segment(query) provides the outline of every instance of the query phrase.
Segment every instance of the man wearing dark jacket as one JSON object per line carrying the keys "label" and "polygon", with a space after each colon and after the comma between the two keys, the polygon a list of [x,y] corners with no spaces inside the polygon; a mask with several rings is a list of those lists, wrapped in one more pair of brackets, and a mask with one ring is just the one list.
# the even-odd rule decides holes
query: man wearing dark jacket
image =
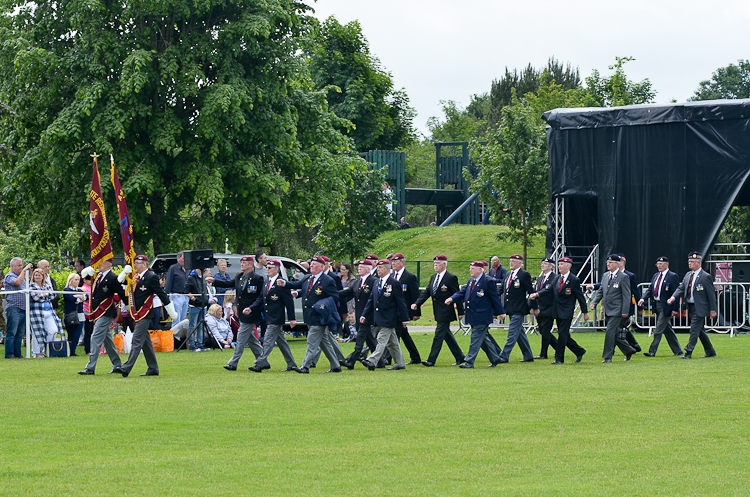
{"label": "man wearing dark jacket", "polygon": [[431,277],[426,288],[412,305],[411,309],[416,311],[428,298],[432,298],[434,320],[437,324],[429,356],[422,364],[429,367],[434,367],[444,341],[455,358],[455,364],[463,363],[464,354],[450,330],[450,323],[457,320],[456,309],[458,310],[458,319],[463,318],[463,301],[461,300],[455,304],[445,304],[445,299],[459,291],[459,285],[458,278],[447,271],[447,257],[443,255],[438,255],[433,259],[435,272]]}
{"label": "man wearing dark jacket", "polygon": [[658,272],[653,275],[650,286],[644,293],[637,305],[642,306],[646,300],[650,298],[654,300],[657,317],[656,325],[653,335],[653,340],[648,352],[643,354],[648,357],[654,357],[658,349],[663,334],[674,355],[679,357],[683,352],[680,343],[671,325],[671,317],[674,306],[667,302],[679,286],[679,279],[676,273],[669,271],[669,259],[661,255],[656,262]]}
{"label": "man wearing dark jacket", "polygon": [[359,361],[365,342],[371,352],[375,350],[377,346],[375,336],[372,332],[372,317],[367,318],[364,322],[359,322],[365,307],[370,298],[373,288],[377,287],[378,277],[371,274],[371,269],[374,265],[370,260],[363,260],[358,262],[357,268],[359,276],[355,281],[355,284],[339,291],[340,302],[345,302],[353,298],[355,302],[355,318],[357,334],[354,351],[350,354],[342,364],[349,369],[353,369],[355,361]]}
{"label": "man wearing dark jacket", "polygon": [[527,297],[534,292],[530,274],[523,267],[523,256],[515,254],[510,257],[509,264],[510,269],[503,282],[502,288],[503,304],[506,312],[510,319],[507,341],[500,355],[501,363],[508,362],[510,353],[517,342],[523,354],[522,362],[533,362],[534,358],[527,338],[523,330],[523,321],[525,316],[529,314],[530,308]]}
{"label": "man wearing dark jacket", "polygon": [[570,331],[576,302],[578,302],[581,310],[584,314],[584,320],[588,322],[589,316],[587,312],[586,303],[580,284],[580,279],[570,272],[572,265],[572,259],[565,257],[561,257],[558,262],[559,274],[551,285],[546,285],[538,292],[532,295],[531,298],[540,300],[551,295],[553,299],[553,315],[558,327],[558,334],[557,347],[555,351],[555,360],[552,365],[564,364],[565,347],[569,348],[576,356],[576,363],[580,362],[586,350],[576,343],[570,336]]}
{"label": "man wearing dark jacket", "polygon": [[250,367],[250,371],[260,373],[264,369],[270,369],[270,364],[267,359],[276,344],[279,348],[286,362],[287,368],[283,371],[294,371],[297,366],[288,344],[284,336],[285,315],[287,316],[293,329],[296,325],[296,318],[293,300],[290,290],[276,284],[283,279],[280,274],[281,262],[277,260],[268,260],[266,265],[268,280],[263,289],[264,313],[267,326],[263,344],[263,353],[255,360],[255,365]]}
{"label": "man wearing dark jacket", "polygon": [[317,256],[310,260],[310,273],[298,282],[290,281],[281,281],[276,283],[291,289],[299,290],[298,297],[302,299],[304,320],[308,327],[307,348],[305,357],[300,367],[295,370],[299,373],[308,374],[314,359],[321,349],[330,362],[330,368],[327,372],[336,373],[341,371],[340,365],[327,324],[322,321],[320,315],[312,307],[319,301],[331,297],[335,305],[338,301],[338,291],[332,278],[323,273],[326,262],[323,257]]}
{"label": "man wearing dark jacket", "polygon": [[405,369],[405,363],[395,328],[399,322],[405,326],[408,324],[408,313],[403,292],[400,283],[390,275],[391,263],[387,258],[379,261],[377,265],[378,279],[377,285],[373,290],[359,322],[364,323],[368,317],[372,314],[377,338],[377,348],[362,363],[370,370],[374,370],[387,347],[393,359],[393,366],[388,370],[398,370]]}
{"label": "man wearing dark jacket", "polygon": [[94,375],[101,347],[103,344],[114,368],[110,372],[119,372],[122,363],[117,349],[114,343],[110,327],[111,321],[117,317],[117,305],[113,296],[118,295],[121,300],[125,301],[126,295],[115,273],[111,271],[112,264],[110,259],[98,265],[99,274],[95,274],[95,270],[89,266],[82,271],[83,276],[94,276],[91,292],[90,313],[89,319],[94,323],[91,337],[89,361],[83,370],[79,371],[79,375]]}
{"label": "man wearing dark jacket", "polygon": [[254,332],[256,325],[260,322],[263,309],[263,291],[264,281],[263,277],[253,271],[253,256],[243,256],[240,260],[240,267],[241,271],[237,273],[233,282],[226,282],[212,278],[207,281],[217,287],[226,288],[235,288],[240,326],[234,355],[223,368],[234,372],[246,346],[250,347],[256,358],[260,357],[263,351],[262,347]]}
{"label": "man wearing dark jacket", "polygon": [[161,287],[158,275],[148,269],[148,258],[143,255],[137,255],[134,260],[134,268],[126,267],[118,278],[119,283],[124,283],[127,273],[134,271],[134,278],[133,293],[129,297],[130,314],[135,323],[131,351],[127,361],[118,371],[123,377],[127,377],[132,370],[142,350],[147,364],[147,371],[139,376],[159,376],[159,370],[153,345],[149,332],[149,324],[154,315],[153,303],[154,295],[158,296],[170,317],[174,320],[178,317],[173,305],[170,301],[168,296]]}
{"label": "man wearing dark jacket", "polygon": [[203,322],[205,318],[205,309],[208,304],[208,290],[201,269],[193,269],[188,276],[185,285],[185,292],[187,295],[189,304],[188,311],[189,318],[188,339],[188,348],[197,352],[204,350],[204,333]]}
{"label": "man wearing dark jacket", "polygon": [[[421,315],[420,308],[412,309],[412,305],[416,302],[420,294],[419,288],[419,284],[415,275],[409,271],[405,269],[405,256],[401,253],[396,253],[390,258],[393,271],[392,276],[400,283],[400,287],[405,298],[409,320],[410,321],[418,319]],[[410,361],[407,365],[421,364],[421,356],[411,336],[408,331],[408,327],[400,323],[397,323],[396,331],[398,338],[402,340],[410,356]]]}
{"label": "man wearing dark jacket", "polygon": [[541,290],[551,290],[553,286],[557,283],[557,275],[553,272],[554,268],[554,260],[549,257],[545,257],[541,262],[542,273],[537,279],[535,285],[536,297],[538,308],[533,311],[536,318],[539,331],[542,339],[540,354],[533,359],[547,359],[548,349],[550,345],[555,351],[557,348],[557,340],[551,332],[553,326],[554,314],[554,296],[551,291],[545,292]]}

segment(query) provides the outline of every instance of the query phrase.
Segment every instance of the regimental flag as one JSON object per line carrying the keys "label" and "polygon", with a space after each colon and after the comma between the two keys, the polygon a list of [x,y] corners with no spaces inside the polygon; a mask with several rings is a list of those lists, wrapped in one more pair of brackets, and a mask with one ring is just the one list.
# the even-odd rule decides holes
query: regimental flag
{"label": "regimental flag", "polygon": [[116,198],[119,215],[119,223],[126,263],[128,265],[133,266],[135,255],[133,239],[133,231],[125,199],[116,170],[112,154],[111,157],[111,180],[113,185]]}
{"label": "regimental flag", "polygon": [[98,155],[94,154],[93,171],[93,178],[90,193],[90,230],[91,266],[96,270],[100,263],[113,259],[113,253],[107,226],[104,203],[102,198],[100,180],[97,159]]}

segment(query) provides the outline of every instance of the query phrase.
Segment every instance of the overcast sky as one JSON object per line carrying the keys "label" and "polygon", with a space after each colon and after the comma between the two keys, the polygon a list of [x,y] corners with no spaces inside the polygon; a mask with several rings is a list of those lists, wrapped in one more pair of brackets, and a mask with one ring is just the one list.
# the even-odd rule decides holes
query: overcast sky
{"label": "overcast sky", "polygon": [[373,54],[380,59],[383,68],[392,73],[396,87],[404,87],[417,114],[415,123],[420,131],[427,134],[425,123],[430,116],[442,116],[440,100],[455,100],[463,107],[469,104],[471,95],[489,92],[493,80],[502,77],[505,67],[521,69],[529,63],[538,68],[544,66],[550,56],[578,67],[582,79],[596,69],[607,76],[616,56],[631,56],[637,59],[624,65],[628,78],[637,82],[648,77],[656,92],[656,102],[684,101],[694,93],[700,81],[709,79],[715,70],[741,59],[750,59],[750,0],[720,0],[715,3],[691,0],[631,0],[627,2],[543,0],[518,1],[444,0],[319,0],[313,4],[317,18],[324,19],[332,15],[343,24],[358,19]]}

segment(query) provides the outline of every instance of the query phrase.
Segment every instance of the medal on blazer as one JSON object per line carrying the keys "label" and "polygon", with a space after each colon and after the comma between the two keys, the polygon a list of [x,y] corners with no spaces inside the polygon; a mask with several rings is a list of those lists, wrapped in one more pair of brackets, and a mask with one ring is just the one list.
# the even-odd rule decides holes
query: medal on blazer
{"label": "medal on blazer", "polygon": [[109,291],[107,286],[105,286],[101,289],[106,293]]}
{"label": "medal on blazer", "polygon": [[514,287],[516,288],[520,288],[520,281],[517,279],[515,279],[514,282]]}
{"label": "medal on blazer", "polygon": [[551,287],[550,283],[546,283],[544,286],[545,289],[549,289]]}
{"label": "medal on blazer", "polygon": [[698,291],[703,291],[704,289],[703,285],[701,284],[696,284],[695,286],[695,290]]}
{"label": "medal on blazer", "polygon": [[441,291],[444,292],[446,292],[448,290],[446,285],[442,285],[441,287]]}
{"label": "medal on blazer", "polygon": [[407,286],[406,284],[402,284],[402,291],[405,292],[407,291]]}
{"label": "medal on blazer", "polygon": [[272,294],[271,299],[272,300],[276,301],[279,298],[277,294],[273,293],[275,294]]}
{"label": "medal on blazer", "polygon": [[314,292],[317,296],[322,295],[322,289],[321,287],[317,287]]}
{"label": "medal on blazer", "polygon": [[371,290],[370,289],[369,285],[365,285],[362,290],[365,293],[370,293]]}
{"label": "medal on blazer", "polygon": [[142,285],[139,289],[142,291],[146,291],[146,289],[145,285]]}
{"label": "medal on blazer", "polygon": [[390,297],[392,292],[392,286],[389,284],[384,287],[383,292],[385,297]]}
{"label": "medal on blazer", "polygon": [[565,295],[571,295],[571,289],[566,287],[565,290]]}
{"label": "medal on blazer", "polygon": [[613,284],[613,288],[617,289],[618,287],[619,289],[619,282],[614,282]]}
{"label": "medal on blazer", "polygon": [[479,297],[483,297],[485,295],[484,290],[480,290],[477,292],[477,296]]}
{"label": "medal on blazer", "polygon": [[257,286],[251,285],[247,287],[247,293],[256,293],[257,291]]}

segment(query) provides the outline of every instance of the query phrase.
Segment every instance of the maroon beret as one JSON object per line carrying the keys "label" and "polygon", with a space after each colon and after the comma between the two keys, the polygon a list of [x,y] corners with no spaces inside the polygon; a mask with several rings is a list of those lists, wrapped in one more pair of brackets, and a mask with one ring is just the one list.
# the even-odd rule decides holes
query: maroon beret
{"label": "maroon beret", "polygon": [[240,262],[252,262],[254,261],[254,257],[252,256],[247,255],[240,258]]}
{"label": "maroon beret", "polygon": [[389,259],[394,260],[405,260],[405,258],[404,254],[400,253],[396,253]]}
{"label": "maroon beret", "polygon": [[134,261],[142,261],[148,263],[149,261],[148,257],[144,255],[137,255],[134,259]]}
{"label": "maroon beret", "polygon": [[568,257],[562,257],[557,261],[559,262],[563,262],[571,264],[573,263],[572,259]]}
{"label": "maroon beret", "polygon": [[434,257],[433,261],[443,261],[447,262],[447,256],[443,255],[438,255]]}
{"label": "maroon beret", "polygon": [[369,254],[364,258],[367,260],[378,261],[379,259],[377,255],[373,254]]}
{"label": "maroon beret", "polygon": [[523,256],[522,256],[518,254],[512,254],[509,259],[514,260],[523,260]]}
{"label": "maroon beret", "polygon": [[377,266],[388,265],[392,264],[391,263],[391,261],[387,259],[382,259],[377,262]]}
{"label": "maroon beret", "polygon": [[276,260],[268,260],[266,265],[270,265],[275,266],[280,268],[282,264],[281,263],[280,261]]}

